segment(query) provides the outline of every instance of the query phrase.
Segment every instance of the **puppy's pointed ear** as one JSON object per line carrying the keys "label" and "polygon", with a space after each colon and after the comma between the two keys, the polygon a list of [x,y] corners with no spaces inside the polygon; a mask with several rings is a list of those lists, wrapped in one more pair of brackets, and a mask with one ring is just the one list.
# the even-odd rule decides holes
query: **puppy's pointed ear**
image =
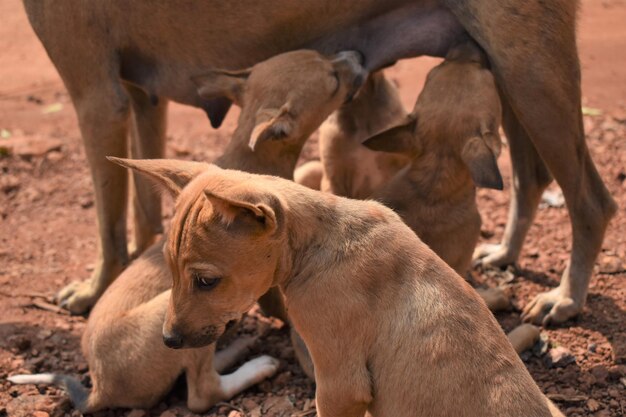
{"label": "puppy's pointed ear", "polygon": [[500,152],[500,140],[499,136],[489,132],[481,135],[469,138],[463,147],[461,155],[462,159],[469,169],[472,179],[476,186],[486,188],[490,188],[499,190],[503,190],[503,181],[497,163],[497,158]]}
{"label": "puppy's pointed ear", "polygon": [[258,202],[247,201],[250,196],[246,197],[225,195],[227,193],[217,193],[211,190],[205,190],[204,193],[212,205],[215,212],[219,215],[226,226],[236,226],[251,230],[266,232],[272,233],[277,230],[277,216],[275,211],[269,204]]}
{"label": "puppy's pointed ear", "polygon": [[293,116],[290,112],[290,104],[287,103],[279,109],[262,109],[257,113],[256,120],[256,125],[252,131],[249,143],[249,146],[254,152],[260,143],[271,140],[281,140],[290,136],[293,132],[295,128],[295,120]]}
{"label": "puppy's pointed ear", "polygon": [[417,124],[417,117],[410,115],[404,123],[379,133],[365,140],[363,145],[372,150],[385,152],[405,154],[406,155],[414,155],[419,153],[420,147],[416,132]]}
{"label": "puppy's pointed ear", "polygon": [[194,178],[206,170],[210,169],[210,165],[205,163],[186,161],[163,159],[149,159],[139,160],[119,158],[107,156],[107,159],[117,164],[145,175],[164,187],[176,198],[182,189]]}
{"label": "puppy's pointed ear", "polygon": [[252,69],[247,69],[236,71],[213,69],[203,74],[191,77],[191,79],[198,88],[197,92],[199,96],[205,99],[212,99],[221,97],[225,97],[229,99],[241,108],[243,99],[243,95],[247,79]]}

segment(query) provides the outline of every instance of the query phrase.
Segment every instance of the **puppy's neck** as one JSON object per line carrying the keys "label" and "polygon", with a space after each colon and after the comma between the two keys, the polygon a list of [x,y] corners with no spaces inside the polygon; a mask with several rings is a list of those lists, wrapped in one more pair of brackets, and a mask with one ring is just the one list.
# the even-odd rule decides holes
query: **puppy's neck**
{"label": "puppy's neck", "polygon": [[404,225],[398,216],[391,210],[377,203],[369,201],[356,201],[338,197],[328,193],[322,194],[298,187],[295,195],[290,196],[286,216],[288,234],[283,262],[279,268],[280,276],[275,282],[287,293],[292,286],[297,286],[322,274],[330,272],[330,264],[333,268],[360,256],[368,256],[372,249],[372,240],[391,238],[397,230],[391,224]]}
{"label": "puppy's neck", "polygon": [[252,173],[271,175],[293,180],[293,173],[301,151],[307,137],[291,138],[282,142],[278,139],[258,144],[256,150],[252,150],[249,146],[250,137],[255,126],[255,119],[248,114],[252,112],[242,111],[235,131],[223,154],[214,163],[221,168],[234,169]]}

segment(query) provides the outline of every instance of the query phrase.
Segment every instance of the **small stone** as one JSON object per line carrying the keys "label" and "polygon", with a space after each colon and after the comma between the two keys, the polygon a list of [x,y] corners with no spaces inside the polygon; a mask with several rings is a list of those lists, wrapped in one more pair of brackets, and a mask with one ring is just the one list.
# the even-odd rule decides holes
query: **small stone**
{"label": "small stone", "polygon": [[280,387],[284,386],[289,382],[292,377],[292,376],[291,372],[287,371],[278,375],[274,380],[274,385]]}
{"label": "small stone", "polygon": [[178,417],[174,413],[168,410],[166,410],[160,414],[160,417]]}
{"label": "small stone", "polygon": [[297,411],[292,403],[287,396],[283,396],[279,397],[270,397],[263,403],[262,408],[263,416],[270,417],[285,417],[293,415],[294,412]]}
{"label": "small stone", "polygon": [[33,417],[50,417],[49,413],[42,411],[37,411],[33,412]]}
{"label": "small stone", "polygon": [[79,203],[80,205],[83,209],[87,209],[93,206],[94,204],[94,202],[93,198],[89,197],[84,197],[79,200]]}
{"label": "small stone", "polygon": [[595,379],[595,384],[598,385],[605,385],[608,377],[609,376],[609,372],[606,366],[602,365],[598,365],[590,369],[591,373]]}
{"label": "small stone", "polygon": [[147,415],[145,410],[139,409],[133,409],[128,413],[126,417],[144,417]]}
{"label": "small stone", "polygon": [[49,161],[54,163],[60,161],[63,157],[63,153],[59,151],[51,151],[46,155],[46,159]]}
{"label": "small stone", "polygon": [[626,365],[614,365],[609,368],[609,375],[611,379],[616,380],[623,376],[626,376]]}
{"label": "small stone", "polygon": [[259,405],[257,402],[250,398],[244,398],[241,403],[242,406],[245,410],[250,411],[258,407]]}
{"label": "small stone", "polygon": [[243,415],[241,412],[234,410],[232,410],[228,415],[228,417],[244,417],[244,413]]}
{"label": "small stone", "polygon": [[41,340],[45,340],[51,337],[53,333],[51,330],[47,329],[43,329],[37,333],[37,338]]}
{"label": "small stone", "polygon": [[550,207],[555,208],[560,208],[565,206],[565,200],[563,194],[560,188],[555,190],[547,190],[542,194],[541,201],[539,207],[542,208]]}
{"label": "small stone", "polygon": [[564,367],[570,364],[575,362],[575,358],[569,350],[563,346],[559,346],[549,351],[545,358],[545,362],[548,367]]}
{"label": "small stone", "polygon": [[587,406],[591,412],[594,412],[600,409],[600,404],[594,399],[592,398],[587,401]]}
{"label": "small stone", "polygon": [[2,174],[0,177],[0,190],[5,193],[9,193],[10,192],[19,189],[21,185],[20,180],[16,176],[8,174]]}
{"label": "small stone", "polygon": [[603,255],[599,261],[599,269],[601,273],[612,274],[618,273],[624,270],[625,266],[619,256],[613,255]]}

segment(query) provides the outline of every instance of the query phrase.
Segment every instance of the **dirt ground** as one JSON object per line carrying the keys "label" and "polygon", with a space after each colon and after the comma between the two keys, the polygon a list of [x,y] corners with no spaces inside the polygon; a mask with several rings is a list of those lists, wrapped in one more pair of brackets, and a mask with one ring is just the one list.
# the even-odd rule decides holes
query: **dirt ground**
{"label": "dirt ground", "polygon": [[[92,188],[73,108],[64,87],[28,24],[19,0],[0,1],[0,248],[0,416],[77,416],[62,391],[53,387],[12,386],[5,377],[20,372],[60,372],[76,375],[85,383],[90,383],[86,362],[80,352],[79,341],[86,319],[57,312],[46,303],[47,298],[69,281],[87,278],[95,261],[96,233]],[[591,283],[588,301],[582,316],[561,326],[542,331],[552,352],[565,352],[563,363],[550,364],[550,354],[537,349],[522,356],[537,383],[568,416],[625,416],[626,404],[626,170],[626,0],[583,0],[578,36],[582,63],[586,134],[592,156],[621,209],[610,225]],[[472,271],[475,281],[491,285],[508,281],[514,298],[514,309],[497,316],[506,331],[519,324],[519,311],[535,294],[557,285],[568,258],[571,236],[565,207],[541,207],[517,266],[506,271]],[[286,331],[279,323],[252,314],[244,323],[244,332],[265,332],[250,354],[250,358],[265,352],[281,359],[278,375],[209,412],[207,416],[313,415],[314,386],[297,367]],[[218,155],[233,129],[237,111],[232,111],[221,130],[212,130],[202,111],[173,104],[170,111],[167,156],[210,161]],[[483,241],[498,242],[504,228],[509,198],[508,185],[504,192],[479,191],[479,205],[483,218]],[[406,106],[410,108],[423,83],[424,75],[437,60],[425,58],[401,62],[387,72],[397,82]],[[168,417],[189,415],[185,408],[185,384],[181,384],[153,410],[120,410],[101,412],[98,416],[157,416]],[[1,151],[3,140],[31,144],[9,155]],[[506,151],[499,162],[507,181],[510,177],[510,166]],[[314,139],[303,152],[306,159],[317,155]]]}

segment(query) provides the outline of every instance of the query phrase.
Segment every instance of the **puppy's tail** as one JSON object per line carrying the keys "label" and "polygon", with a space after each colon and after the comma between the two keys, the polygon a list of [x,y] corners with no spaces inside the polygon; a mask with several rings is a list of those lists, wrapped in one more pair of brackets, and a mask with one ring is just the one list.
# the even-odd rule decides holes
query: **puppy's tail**
{"label": "puppy's tail", "polygon": [[79,380],[71,376],[48,373],[44,373],[40,374],[24,374],[11,376],[6,379],[14,384],[37,384],[54,385],[62,387],[68,394],[72,402],[77,409],[82,412],[86,412],[88,407],[88,402],[91,392],[81,384]]}

